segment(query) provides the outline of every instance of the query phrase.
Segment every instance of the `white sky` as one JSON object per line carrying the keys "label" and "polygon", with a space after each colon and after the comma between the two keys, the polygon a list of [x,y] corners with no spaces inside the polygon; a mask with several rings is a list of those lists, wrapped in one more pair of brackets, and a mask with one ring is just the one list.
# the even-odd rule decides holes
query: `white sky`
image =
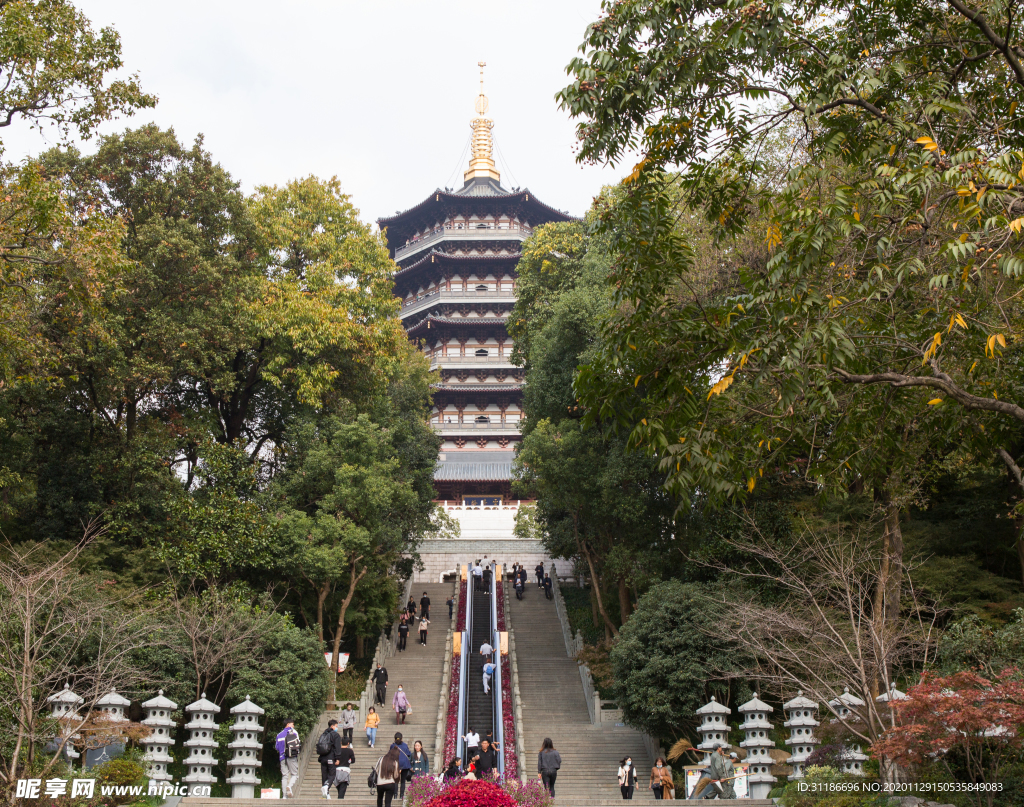
{"label": "white sky", "polygon": [[[461,187],[468,154],[461,162],[478,87],[478,61],[486,61],[485,81],[504,186],[528,186],[544,203],[582,215],[602,185],[615,182],[632,168],[580,167],[573,158],[574,125],[557,106],[553,95],[568,81],[564,69],[577,50],[585,28],[599,13],[599,0],[522,0],[498,4],[455,0],[295,0],[285,3],[256,0],[178,0],[170,5],[149,0],[77,0],[96,28],[112,24],[121,34],[126,70],[138,73],[144,90],[160,96],[157,108],[103,126],[108,133],[150,122],[173,128],[186,144],[203,132],[207,149],[247,189],[312,174],[338,178],[365,220],[372,221],[418,203],[437,187]],[[8,159],[42,152],[51,142],[17,124],[2,133]]]}

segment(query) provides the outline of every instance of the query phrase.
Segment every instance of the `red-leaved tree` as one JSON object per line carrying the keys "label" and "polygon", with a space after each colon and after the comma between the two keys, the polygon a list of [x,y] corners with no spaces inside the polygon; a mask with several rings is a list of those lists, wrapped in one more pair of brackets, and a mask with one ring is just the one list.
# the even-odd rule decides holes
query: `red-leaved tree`
{"label": "red-leaved tree", "polygon": [[[1004,766],[1018,758],[1024,748],[1024,681],[1016,668],[1008,668],[990,680],[972,671],[964,671],[945,677],[925,673],[920,683],[909,689],[907,699],[896,701],[892,704],[897,713],[897,724],[871,747],[877,757],[891,759],[903,765],[920,764],[930,760],[939,760],[956,779],[963,777],[978,785],[998,785]],[[992,805],[995,791],[982,788],[977,793],[977,802]]]}

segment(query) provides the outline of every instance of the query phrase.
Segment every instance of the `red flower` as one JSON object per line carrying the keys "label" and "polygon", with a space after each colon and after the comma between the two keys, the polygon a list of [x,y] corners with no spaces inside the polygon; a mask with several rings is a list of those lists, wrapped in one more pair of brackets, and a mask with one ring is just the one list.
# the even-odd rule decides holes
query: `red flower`
{"label": "red flower", "polygon": [[500,787],[494,783],[483,781],[463,781],[436,797],[427,803],[426,807],[516,807],[516,802]]}

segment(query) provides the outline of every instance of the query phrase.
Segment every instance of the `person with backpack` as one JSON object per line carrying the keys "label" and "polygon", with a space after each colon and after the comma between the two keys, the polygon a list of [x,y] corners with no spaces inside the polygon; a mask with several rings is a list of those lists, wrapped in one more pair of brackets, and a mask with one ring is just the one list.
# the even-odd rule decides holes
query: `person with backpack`
{"label": "person with backpack", "polygon": [[375,744],[376,736],[380,721],[380,718],[373,706],[369,706],[365,724],[365,730],[368,741],[368,746],[372,748]]}
{"label": "person with backpack", "polygon": [[342,747],[338,759],[335,783],[338,793],[338,799],[344,799],[351,777],[351,767],[355,760],[355,755],[350,743],[343,736],[342,741]]}
{"label": "person with backpack", "polygon": [[399,774],[400,792],[397,794],[401,800],[404,797],[406,785],[412,778],[412,766],[411,753],[408,745],[404,742],[402,733],[395,733],[394,740],[391,749],[397,749],[399,753]]}
{"label": "person with backpack", "polygon": [[483,665],[482,681],[485,694],[490,694],[490,688],[491,678],[497,666],[492,662],[489,661]]}
{"label": "person with backpack", "polygon": [[551,796],[555,796],[554,789],[557,773],[560,768],[561,762],[560,754],[554,747],[551,738],[544,738],[538,757],[538,777]]}
{"label": "person with backpack", "polygon": [[407,714],[411,711],[411,705],[404,691],[402,685],[399,685],[393,699],[392,705],[396,715],[396,724],[405,724]]}
{"label": "person with backpack", "polygon": [[322,794],[325,799],[330,798],[330,788],[335,784],[336,768],[339,764],[339,756],[342,748],[341,737],[336,729],[339,720],[331,718],[328,722],[328,726],[319,737],[316,744],[316,750],[321,768]]}
{"label": "person with backpack", "polygon": [[375,685],[376,704],[385,705],[387,682],[388,684],[388,673],[385,667],[378,663],[377,667],[372,676],[372,680]]}
{"label": "person with backpack", "polygon": [[347,703],[345,709],[341,712],[340,727],[342,740],[351,744],[353,740],[353,733],[356,725],[357,713],[354,711],[352,703]]}
{"label": "person with backpack", "polygon": [[396,791],[396,784],[400,776],[399,769],[399,752],[397,748],[392,746],[387,753],[378,760],[368,780],[372,789],[376,787],[377,799],[377,807],[391,807]]}
{"label": "person with backpack", "polygon": [[301,751],[301,739],[294,727],[294,719],[287,719],[283,730],[276,736],[275,747],[279,755],[282,783],[282,794],[284,798],[294,798],[294,785],[298,778],[298,761]]}

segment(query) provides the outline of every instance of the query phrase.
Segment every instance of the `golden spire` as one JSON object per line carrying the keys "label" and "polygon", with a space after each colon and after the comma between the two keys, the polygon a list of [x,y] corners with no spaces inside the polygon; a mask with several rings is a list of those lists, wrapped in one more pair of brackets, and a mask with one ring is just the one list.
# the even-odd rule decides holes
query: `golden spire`
{"label": "golden spire", "polygon": [[477,62],[480,69],[480,92],[476,100],[475,108],[478,116],[471,121],[472,134],[472,155],[468,170],[464,172],[464,178],[467,183],[474,178],[490,178],[500,182],[500,175],[496,168],[493,157],[493,143],[491,131],[494,124],[492,120],[483,117],[489,108],[488,100],[483,90],[483,68],[487,66],[485,62]]}

